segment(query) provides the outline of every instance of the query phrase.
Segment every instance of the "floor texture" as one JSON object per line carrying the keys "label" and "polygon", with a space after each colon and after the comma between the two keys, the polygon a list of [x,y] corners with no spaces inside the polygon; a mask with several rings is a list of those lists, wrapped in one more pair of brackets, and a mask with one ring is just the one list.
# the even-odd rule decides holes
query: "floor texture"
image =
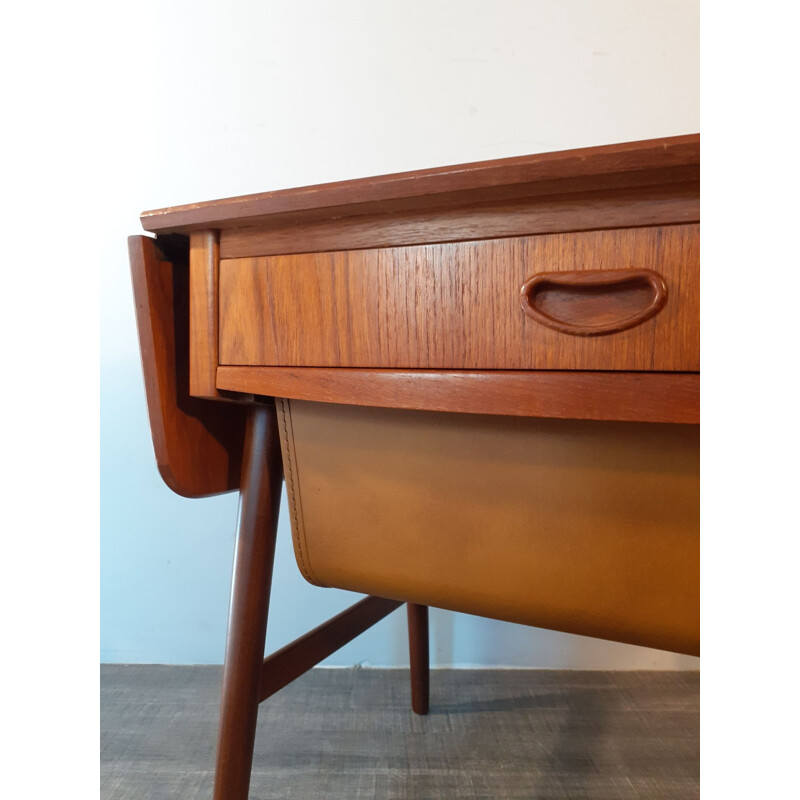
{"label": "floor texture", "polygon": [[[426,718],[412,715],[406,670],[313,670],[260,706],[250,797],[259,800],[438,798],[512,798],[610,800],[684,800],[699,797],[699,675],[691,672],[596,672],[517,670],[435,670],[431,676],[431,712]],[[219,667],[189,667],[104,665],[101,669],[101,800],[211,799],[216,728],[221,672]]]}

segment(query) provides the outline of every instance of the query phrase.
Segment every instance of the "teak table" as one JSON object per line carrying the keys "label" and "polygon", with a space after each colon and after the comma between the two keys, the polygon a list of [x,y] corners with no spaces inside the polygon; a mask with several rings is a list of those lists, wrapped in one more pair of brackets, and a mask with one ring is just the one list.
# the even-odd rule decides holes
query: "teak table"
{"label": "teak table", "polygon": [[[408,610],[413,710],[425,714],[428,707],[428,605],[685,653],[698,653],[699,135],[691,135],[440,168],[220,200],[145,212],[141,224],[157,237],[133,236],[129,248],[151,429],[159,471],[170,488],[187,498],[241,491],[215,778],[216,800],[247,798],[258,704],[403,603]],[[368,598],[264,660],[264,646],[279,501],[285,474],[297,563],[310,582],[365,592]]]}

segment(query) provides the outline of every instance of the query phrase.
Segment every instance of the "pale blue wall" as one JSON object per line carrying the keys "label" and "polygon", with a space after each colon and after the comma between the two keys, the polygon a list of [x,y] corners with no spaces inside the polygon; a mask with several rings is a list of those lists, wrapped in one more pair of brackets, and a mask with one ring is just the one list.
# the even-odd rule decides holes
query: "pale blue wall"
{"label": "pale blue wall", "polygon": [[[699,131],[697,28],[697,2],[644,3],[603,0],[385,2],[159,2],[143,0],[115,56],[123,63],[117,100],[109,106],[110,141],[118,147],[107,169],[107,193],[96,202],[92,250],[102,258],[101,421],[101,660],[110,662],[219,663],[223,655],[236,509],[235,495],[193,502],[173,495],[161,482],[151,453],[124,237],[140,232],[136,217],[142,209],[298,185],[476,160]],[[440,665],[498,665],[585,668],[697,668],[695,659],[437,611],[433,613],[433,661]],[[267,649],[280,646],[351,602],[353,595],[306,585],[295,566],[284,516],[280,531]],[[328,664],[404,665],[407,660],[404,617],[398,612],[330,659]]]}

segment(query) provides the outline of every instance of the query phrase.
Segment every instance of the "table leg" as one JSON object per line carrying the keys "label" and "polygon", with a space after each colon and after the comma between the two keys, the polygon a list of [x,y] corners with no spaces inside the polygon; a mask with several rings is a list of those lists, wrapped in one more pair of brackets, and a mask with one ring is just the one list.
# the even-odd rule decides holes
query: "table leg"
{"label": "table leg", "polygon": [[408,624],[410,659],[412,709],[416,714],[424,715],[428,713],[429,707],[429,649],[428,606],[408,603]]}
{"label": "table leg", "polygon": [[282,465],[275,410],[272,403],[253,405],[247,421],[244,450],[239,514],[221,704],[214,792],[214,800],[246,800],[248,795],[259,698],[259,684],[264,653],[268,606],[274,557],[282,476]]}

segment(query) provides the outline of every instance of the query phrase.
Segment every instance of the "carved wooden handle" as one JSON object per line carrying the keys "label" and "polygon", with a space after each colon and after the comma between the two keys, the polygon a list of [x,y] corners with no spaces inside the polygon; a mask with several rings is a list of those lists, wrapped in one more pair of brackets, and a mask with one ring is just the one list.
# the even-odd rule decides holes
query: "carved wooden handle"
{"label": "carved wooden handle", "polygon": [[585,336],[609,334],[631,328],[654,316],[664,307],[667,299],[667,286],[663,277],[654,271],[645,269],[619,269],[615,270],[589,270],[537,273],[524,283],[520,298],[523,311],[539,323],[567,334]]}

